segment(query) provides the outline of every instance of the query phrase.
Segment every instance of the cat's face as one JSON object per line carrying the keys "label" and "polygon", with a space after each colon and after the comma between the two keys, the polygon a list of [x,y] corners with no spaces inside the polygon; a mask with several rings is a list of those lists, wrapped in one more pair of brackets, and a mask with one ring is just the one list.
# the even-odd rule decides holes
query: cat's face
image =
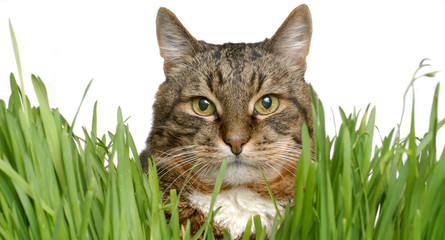
{"label": "cat's face", "polygon": [[305,58],[308,52],[311,33],[311,19],[307,6],[300,6],[293,11],[273,37],[263,42],[251,44],[231,44],[215,45],[195,40],[168,9],[159,9],[157,21],[157,31],[161,54],[165,60],[164,70],[166,75],[166,80],[159,88],[154,106],[154,120],[153,127],[147,142],[147,148],[142,156],[153,155],[157,163],[161,181],[183,181],[195,164],[190,180],[194,184],[213,184],[217,175],[222,161],[227,158],[228,166],[223,183],[228,186],[260,184],[264,182],[261,172],[265,174],[269,182],[287,184],[295,179],[295,174],[301,149],[301,127],[304,121],[312,128],[310,88],[304,80],[306,65]]}

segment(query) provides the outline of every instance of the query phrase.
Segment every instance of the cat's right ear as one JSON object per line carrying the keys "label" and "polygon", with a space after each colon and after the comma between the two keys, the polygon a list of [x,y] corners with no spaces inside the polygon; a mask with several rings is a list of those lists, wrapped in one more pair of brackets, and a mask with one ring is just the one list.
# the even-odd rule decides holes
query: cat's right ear
{"label": "cat's right ear", "polygon": [[172,67],[183,62],[186,58],[194,56],[196,52],[200,51],[201,47],[198,41],[191,35],[174,14],[174,13],[169,10],[165,8],[160,8],[157,15],[156,25],[157,29],[157,37],[161,55],[164,59],[164,69],[167,70]]}

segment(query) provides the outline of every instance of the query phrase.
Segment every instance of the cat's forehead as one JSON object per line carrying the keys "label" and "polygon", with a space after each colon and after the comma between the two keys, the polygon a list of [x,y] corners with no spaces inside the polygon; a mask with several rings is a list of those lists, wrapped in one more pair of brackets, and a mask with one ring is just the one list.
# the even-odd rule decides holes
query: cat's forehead
{"label": "cat's forehead", "polygon": [[293,71],[293,69],[281,63],[279,58],[270,53],[263,48],[264,42],[257,43],[228,43],[220,45],[209,45],[202,58],[198,61],[203,73],[207,75],[206,83],[217,90],[236,92],[239,90],[253,94],[262,89],[266,91],[276,92],[284,89],[298,78],[296,75],[299,71]]}
{"label": "cat's forehead", "polygon": [[261,48],[259,44],[231,43],[227,43],[222,45],[214,45],[208,44],[206,50],[196,56],[194,64],[194,71],[190,86],[186,88],[191,91],[199,91],[193,94],[198,95],[200,91],[210,92],[219,97],[229,96],[239,98],[248,98],[256,92],[255,86],[260,78],[264,78],[263,73],[264,67],[261,58],[265,58],[268,53]]}
{"label": "cat's forehead", "polygon": [[212,57],[218,68],[224,68],[231,71],[236,70],[242,71],[246,68],[259,67],[260,60],[270,55],[267,51],[263,49],[263,42],[259,43],[227,43],[220,45],[210,45],[208,49],[207,54],[211,54],[211,59]]}
{"label": "cat's forehead", "polygon": [[209,44],[203,42],[199,42],[205,49],[201,52],[196,54],[194,58],[187,64],[181,68],[181,74],[175,76],[175,82],[181,84],[181,97],[186,98],[197,96],[202,96],[206,97],[213,96],[221,100],[226,99],[235,99],[248,101],[253,97],[263,94],[269,94],[286,95],[291,93],[295,88],[300,77],[297,71],[283,63],[274,55],[264,49],[264,42],[254,43],[226,43],[221,45]]}

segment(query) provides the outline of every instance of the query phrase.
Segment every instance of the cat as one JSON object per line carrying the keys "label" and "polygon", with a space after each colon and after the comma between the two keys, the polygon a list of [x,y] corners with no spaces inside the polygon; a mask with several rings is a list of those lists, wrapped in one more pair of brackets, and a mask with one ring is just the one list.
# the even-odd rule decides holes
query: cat
{"label": "cat", "polygon": [[264,226],[270,231],[276,213],[261,172],[268,180],[281,214],[294,195],[295,179],[299,156],[302,151],[301,131],[303,122],[307,122],[313,144],[310,85],[304,81],[304,77],[312,32],[312,21],[309,9],[305,4],[294,9],[272,37],[257,43],[229,43],[218,45],[196,40],[186,29],[172,12],[165,8],[160,8],[156,20],[159,49],[164,61],[165,80],[159,88],[154,105],[154,117],[151,131],[146,142],[146,148],[140,155],[144,172],[148,167],[148,159],[153,157],[156,162],[160,186],[165,201],[171,189],[179,191],[184,186],[179,204],[180,224],[185,225],[189,218],[193,235],[206,220],[210,205],[211,196],[221,163],[225,158],[228,164],[221,189],[214,208],[222,207],[214,218],[214,232],[216,240],[223,237],[223,229],[227,229],[232,239],[239,239],[243,235],[247,221],[255,215],[259,215]]}

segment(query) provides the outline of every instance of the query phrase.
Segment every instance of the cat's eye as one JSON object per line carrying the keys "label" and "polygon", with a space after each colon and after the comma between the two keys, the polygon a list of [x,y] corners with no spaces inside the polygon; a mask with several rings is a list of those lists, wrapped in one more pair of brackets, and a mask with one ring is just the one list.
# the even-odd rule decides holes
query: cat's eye
{"label": "cat's eye", "polygon": [[207,98],[201,97],[195,97],[197,98],[193,98],[191,103],[192,105],[193,111],[197,114],[201,116],[208,116],[213,115],[216,109],[215,105],[209,100]]}
{"label": "cat's eye", "polygon": [[256,112],[262,115],[266,115],[270,114],[274,112],[278,109],[279,105],[279,98],[273,95],[264,95],[264,96],[257,100],[256,104],[255,102],[254,108]]}

